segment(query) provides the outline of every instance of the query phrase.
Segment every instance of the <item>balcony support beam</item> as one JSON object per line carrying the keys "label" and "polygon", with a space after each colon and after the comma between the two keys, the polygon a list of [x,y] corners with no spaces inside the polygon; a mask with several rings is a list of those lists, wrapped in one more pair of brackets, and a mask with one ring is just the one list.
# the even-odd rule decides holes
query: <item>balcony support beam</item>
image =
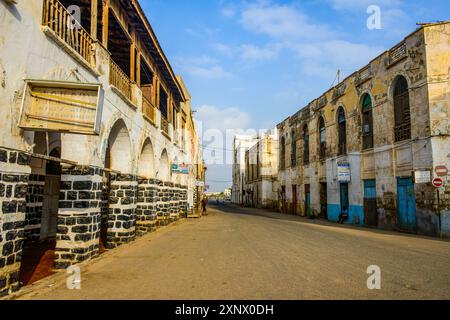
{"label": "balcony support beam", "polygon": [[97,36],[98,28],[97,30],[98,20],[98,0],[91,0],[91,30],[90,32],[92,37],[94,41],[97,40]]}
{"label": "balcony support beam", "polygon": [[109,0],[103,0],[103,5],[102,28],[102,40],[103,46],[107,49],[108,49],[108,45],[109,27]]}

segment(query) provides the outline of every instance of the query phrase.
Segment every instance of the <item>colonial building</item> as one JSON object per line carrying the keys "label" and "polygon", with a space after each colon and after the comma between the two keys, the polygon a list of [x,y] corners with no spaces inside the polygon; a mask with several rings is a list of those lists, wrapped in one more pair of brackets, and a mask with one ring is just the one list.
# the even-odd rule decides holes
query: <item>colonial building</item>
{"label": "colonial building", "polygon": [[247,150],[256,143],[256,137],[250,136],[241,135],[237,135],[234,139],[233,146],[233,158],[232,177],[233,181],[232,192],[232,203],[243,205],[244,203],[245,177],[244,179],[245,171],[245,155]]}
{"label": "colonial building", "polygon": [[277,182],[278,152],[278,140],[276,135],[271,135],[266,133],[257,139],[256,143],[246,152],[245,157],[245,175],[244,173],[245,187],[244,204],[248,206],[262,208],[277,208],[278,187]]}
{"label": "colonial building", "polygon": [[[198,180],[205,177],[200,145],[190,108],[190,96],[181,78],[176,77],[142,9],[137,0],[60,0],[2,1],[0,5],[0,116],[2,120],[0,140],[0,296],[16,291],[20,285],[34,280],[32,270],[59,269],[96,257],[107,249],[112,249],[179,218],[180,213],[195,205],[195,198],[201,197]],[[40,260],[49,265],[38,265]]]}
{"label": "colonial building", "polygon": [[[349,223],[385,228],[392,228],[438,236],[450,236],[450,187],[445,167],[450,168],[449,105],[450,95],[450,22],[423,25],[390,50],[383,53],[292,116],[278,125],[280,140],[280,156],[279,175],[281,200],[280,207],[282,211],[305,216],[321,217],[336,221],[345,206],[350,214]],[[430,182],[443,173],[444,187],[436,189]]]}

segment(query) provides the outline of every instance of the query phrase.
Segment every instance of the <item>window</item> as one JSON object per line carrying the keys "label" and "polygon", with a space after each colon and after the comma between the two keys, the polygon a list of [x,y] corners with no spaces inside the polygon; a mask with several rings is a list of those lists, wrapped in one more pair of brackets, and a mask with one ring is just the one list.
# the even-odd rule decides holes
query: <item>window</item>
{"label": "window", "polygon": [[295,167],[297,164],[297,142],[296,138],[295,131],[292,131],[291,136],[291,167]]}
{"label": "window", "polygon": [[411,120],[410,111],[409,96],[408,85],[406,80],[403,76],[399,76],[396,81],[394,89],[394,105],[395,127],[395,142],[407,140],[411,138]]}
{"label": "window", "polygon": [[369,149],[374,147],[373,126],[373,109],[371,95],[367,94],[363,97],[362,104],[362,126],[363,146],[363,150]]}
{"label": "window", "polygon": [[280,170],[284,170],[285,168],[285,139],[283,136],[280,141]]}
{"label": "window", "polygon": [[164,89],[160,85],[160,108],[161,114],[164,119],[168,120],[168,96]]}
{"label": "window", "polygon": [[325,122],[323,117],[320,117],[319,122],[319,156],[320,160],[324,160],[326,156],[326,133]]}
{"label": "window", "polygon": [[306,124],[303,129],[303,161],[305,165],[309,164],[310,160],[310,156],[309,137],[309,132],[308,127]]}
{"label": "window", "polygon": [[338,137],[339,141],[338,146],[339,148],[338,155],[345,155],[347,152],[347,147],[346,126],[346,117],[344,109],[341,106],[338,111]]}

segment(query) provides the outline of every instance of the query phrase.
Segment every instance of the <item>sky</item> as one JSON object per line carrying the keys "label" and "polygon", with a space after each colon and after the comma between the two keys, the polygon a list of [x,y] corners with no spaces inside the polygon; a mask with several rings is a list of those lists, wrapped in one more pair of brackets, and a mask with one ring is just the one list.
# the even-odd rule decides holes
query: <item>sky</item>
{"label": "sky", "polygon": [[[211,191],[221,191],[232,186],[231,168],[233,132],[248,133],[258,130],[271,129],[332,87],[338,68],[343,78],[363,67],[372,59],[392,47],[417,28],[416,23],[450,20],[450,0],[285,0],[140,0],[159,41],[175,72],[182,76],[192,97],[192,106],[202,139],[208,169],[207,182]],[[368,28],[367,22],[373,15],[373,4],[380,9],[380,28]]]}

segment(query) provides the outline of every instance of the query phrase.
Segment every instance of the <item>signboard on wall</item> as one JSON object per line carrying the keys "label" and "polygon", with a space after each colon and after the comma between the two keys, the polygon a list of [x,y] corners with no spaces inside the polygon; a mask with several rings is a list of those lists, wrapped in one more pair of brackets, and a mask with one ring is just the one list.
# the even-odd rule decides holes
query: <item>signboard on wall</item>
{"label": "signboard on wall", "polygon": [[100,84],[65,82],[37,80],[26,80],[19,123],[19,127],[25,130],[38,131],[45,131],[80,134],[91,135],[98,135],[100,131],[100,127],[103,104],[103,91]]}
{"label": "signboard on wall", "polygon": [[342,183],[350,183],[351,181],[351,173],[350,164],[348,163],[339,163],[337,164],[338,172],[338,181]]}
{"label": "signboard on wall", "polygon": [[190,166],[183,163],[184,164],[172,164],[172,171],[173,173],[184,174],[189,174],[190,170]]}
{"label": "signboard on wall", "polygon": [[415,171],[414,173],[415,177],[414,175],[415,180],[414,180],[416,184],[421,184],[430,183],[431,181],[431,171]]}

